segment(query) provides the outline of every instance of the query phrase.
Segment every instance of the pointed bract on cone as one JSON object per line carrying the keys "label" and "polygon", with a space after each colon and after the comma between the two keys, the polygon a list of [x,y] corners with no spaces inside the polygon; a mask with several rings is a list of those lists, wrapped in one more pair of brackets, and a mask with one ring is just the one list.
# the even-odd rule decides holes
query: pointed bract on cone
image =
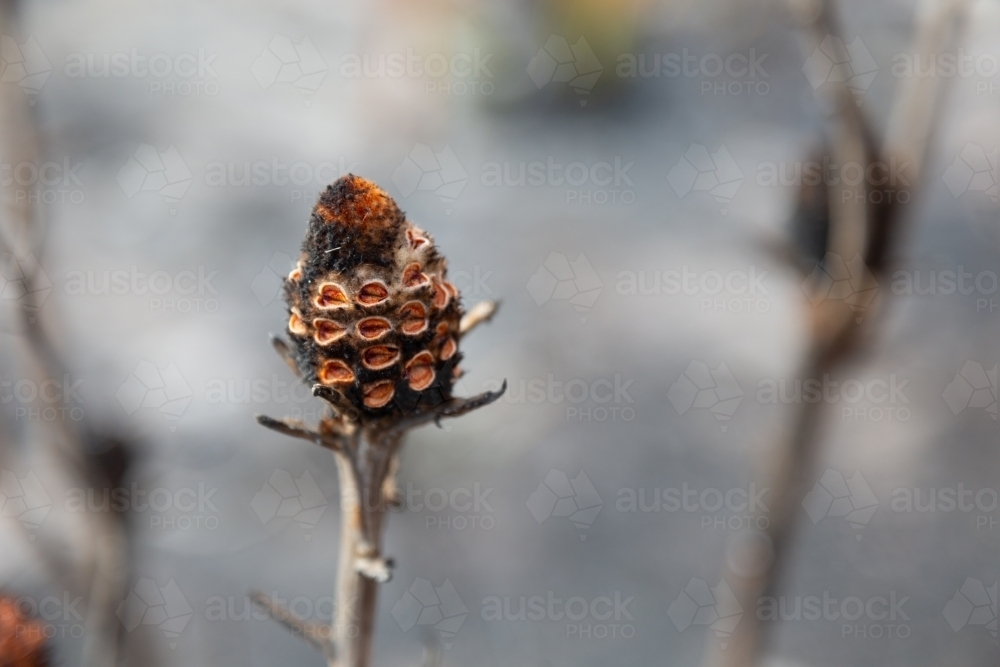
{"label": "pointed bract on cone", "polygon": [[331,403],[340,411],[362,421],[388,421],[450,400],[460,355],[458,351],[459,327],[462,311],[457,290],[447,279],[446,259],[437,251],[431,236],[408,221],[393,199],[373,182],[348,174],[326,188],[314,207],[299,261],[284,283],[289,312],[287,330],[293,344],[297,366],[306,382],[322,384],[336,391]]}

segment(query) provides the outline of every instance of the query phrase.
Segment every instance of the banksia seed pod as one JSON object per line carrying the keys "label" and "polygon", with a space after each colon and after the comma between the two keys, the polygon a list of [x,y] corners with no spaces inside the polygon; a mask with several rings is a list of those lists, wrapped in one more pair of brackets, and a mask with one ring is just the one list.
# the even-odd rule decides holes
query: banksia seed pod
{"label": "banksia seed pod", "polygon": [[46,627],[42,622],[28,617],[21,612],[15,600],[0,596],[0,667],[46,667],[48,663],[46,645],[47,636]]}
{"label": "banksia seed pod", "polygon": [[382,513],[399,498],[393,480],[398,464],[398,449],[406,432],[429,422],[463,415],[498,400],[507,387],[470,397],[451,396],[460,358],[458,340],[494,315],[498,304],[485,300],[463,315],[456,288],[447,279],[446,262],[429,235],[409,222],[392,199],[372,182],[349,174],[327,187],[312,211],[300,259],[285,281],[290,343],[273,336],[271,344],[293,371],[313,386],[313,394],[327,402],[335,414],[322,417],[314,431],[298,419],[277,419],[257,414],[258,423],[280,433],[312,442],[334,452],[343,493],[365,501],[342,505],[343,540],[338,571],[338,599],[346,599],[329,627],[296,621],[291,612],[265,596],[255,595],[254,603],[310,641],[333,664],[368,665],[375,606],[375,582],[388,581],[393,562],[380,554]]}
{"label": "banksia seed pod", "polygon": [[296,366],[305,380],[334,390],[331,402],[337,410],[359,421],[389,421],[450,400],[460,358],[458,347],[461,306],[456,288],[447,280],[446,260],[437,250],[430,235],[408,221],[393,199],[373,182],[348,174],[327,187],[314,207],[299,262],[286,279],[285,292],[289,310],[287,330],[292,341]]}

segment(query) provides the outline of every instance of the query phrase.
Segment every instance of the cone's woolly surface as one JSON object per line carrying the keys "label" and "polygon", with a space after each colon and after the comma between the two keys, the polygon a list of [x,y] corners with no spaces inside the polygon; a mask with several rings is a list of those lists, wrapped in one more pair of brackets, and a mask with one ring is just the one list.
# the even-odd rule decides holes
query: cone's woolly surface
{"label": "cone's woolly surface", "polygon": [[430,235],[409,223],[392,198],[370,181],[348,174],[326,188],[313,209],[299,262],[286,279],[285,290],[289,308],[288,333],[295,347],[297,364],[306,382],[323,384],[337,390],[340,410],[364,420],[392,418],[449,400],[459,361],[458,330],[461,313],[457,289],[446,278],[446,260],[437,250]]}

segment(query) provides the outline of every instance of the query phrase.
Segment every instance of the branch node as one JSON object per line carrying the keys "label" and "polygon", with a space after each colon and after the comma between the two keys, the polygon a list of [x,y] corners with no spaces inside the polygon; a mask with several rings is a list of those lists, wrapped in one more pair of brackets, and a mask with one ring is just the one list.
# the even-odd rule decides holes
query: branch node
{"label": "branch node", "polygon": [[337,390],[322,384],[317,383],[312,385],[312,392],[314,397],[320,398],[329,404],[333,408],[341,397],[341,393]]}
{"label": "branch node", "polygon": [[365,556],[359,554],[356,558],[354,567],[355,571],[362,575],[379,583],[386,583],[391,579],[394,566],[394,562],[392,558],[385,559],[377,555]]}
{"label": "branch node", "polygon": [[341,449],[342,445],[339,439],[308,429],[301,421],[292,419],[276,419],[259,413],[255,418],[260,425],[285,435],[309,441],[328,449],[336,451]]}
{"label": "branch node", "polygon": [[440,419],[447,417],[458,417],[485,406],[495,401],[505,393],[508,381],[504,380],[502,387],[497,391],[488,391],[470,398],[454,398],[437,405],[425,412],[413,415],[401,420],[381,433],[381,436],[390,438],[399,436],[411,429],[434,421],[440,428]]}

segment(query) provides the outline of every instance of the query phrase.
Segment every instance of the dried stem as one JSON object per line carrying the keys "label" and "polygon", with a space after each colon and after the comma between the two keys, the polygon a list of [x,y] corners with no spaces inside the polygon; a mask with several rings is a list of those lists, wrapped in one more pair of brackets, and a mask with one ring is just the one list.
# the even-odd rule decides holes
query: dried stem
{"label": "dried stem", "polygon": [[[109,667],[117,664],[122,634],[115,610],[124,597],[129,570],[128,536],[123,520],[114,513],[91,512],[84,516],[87,534],[82,553],[75,561],[48,552],[55,547],[38,538],[35,543],[52,575],[70,590],[82,593],[86,601],[85,631],[82,664],[88,667]],[[41,259],[46,231],[39,204],[30,197],[11,197],[5,191],[3,225],[0,235],[0,246],[14,256],[21,268],[24,298],[15,306],[27,350],[26,361],[39,381],[66,376],[66,369],[44,324],[38,294]],[[77,485],[88,487],[110,483],[109,472],[98,457],[88,452],[87,441],[95,436],[85,428],[64,419],[49,423],[50,430],[33,434],[38,446],[48,447],[65,474]],[[0,96],[0,118],[6,162],[37,164],[42,153],[33,103],[18,86],[5,86]],[[0,26],[4,35],[16,35],[20,32],[17,20],[18,3],[13,0],[0,1]]]}
{"label": "dried stem", "polygon": [[298,377],[300,376],[299,370],[294,358],[294,354],[286,341],[280,337],[272,335],[271,340],[272,346],[293,373]]}
{"label": "dried stem", "polygon": [[365,476],[354,475],[354,466],[347,455],[338,454],[336,458],[341,485],[342,524],[337,587],[337,606],[333,629],[333,635],[337,650],[338,664],[347,667],[364,667],[371,664],[371,647],[377,598],[377,582],[359,568],[359,560],[380,558],[382,519],[385,509],[381,494],[389,460],[398,444],[399,438],[394,441],[385,439],[369,442]]}
{"label": "dried stem", "polygon": [[251,598],[254,604],[265,611],[274,620],[278,622],[294,634],[302,637],[331,660],[332,656],[326,654],[331,645],[329,641],[329,627],[321,624],[317,624],[304,621],[295,616],[290,610],[274,602],[267,596],[259,592],[254,592]]}
{"label": "dried stem", "polygon": [[[335,616],[330,627],[308,623],[295,618],[263,596],[254,596],[255,602],[286,627],[305,638],[323,653],[330,667],[370,667],[377,601],[378,584],[389,581],[394,563],[381,554],[385,512],[397,502],[394,480],[400,447],[407,432],[416,427],[447,417],[457,417],[489,404],[501,396],[507,387],[505,383],[501,391],[485,393],[468,399],[450,399],[431,409],[404,417],[388,426],[363,428],[348,418],[334,413],[322,420],[315,431],[294,420],[280,420],[258,415],[257,422],[278,432],[314,443],[332,451],[337,467],[341,496],[341,533],[337,571]],[[440,664],[440,651],[429,647],[424,664],[435,665]],[[276,351],[287,360],[288,346],[279,339],[273,339]],[[329,388],[316,384],[313,394],[321,398],[332,398]],[[488,314],[481,310],[472,326],[487,320],[494,310],[493,305]]]}
{"label": "dried stem", "polygon": [[[758,664],[765,647],[765,628],[755,614],[759,597],[777,595],[793,536],[797,512],[806,493],[819,452],[819,430],[824,414],[823,404],[805,402],[795,416],[788,437],[776,452],[770,480],[771,500],[767,537],[773,558],[759,560],[756,572],[727,570],[725,576],[744,612],[724,651],[712,640],[704,664],[722,667],[748,667]],[[907,80],[896,92],[886,144],[880,148],[850,89],[841,81],[826,84],[827,104],[832,111],[831,130],[832,159],[836,162],[869,165],[878,160],[887,165],[894,160],[903,167],[903,177],[913,188],[919,182],[926,153],[941,106],[941,78]],[[888,265],[899,239],[904,210],[899,200],[868,182],[852,186],[841,183],[828,193],[830,227],[827,250],[847,260],[860,256],[870,273],[858,290],[872,289],[888,275]],[[824,377],[862,349],[872,313],[854,313],[844,301],[822,300],[810,310],[810,344],[799,377]],[[943,52],[955,38],[965,0],[924,0],[917,16],[914,46],[921,55]],[[815,2],[795,3],[805,16],[805,40],[809,54],[828,36],[838,34],[830,0],[819,5]],[[873,201],[892,202],[880,205],[866,204]]]}

